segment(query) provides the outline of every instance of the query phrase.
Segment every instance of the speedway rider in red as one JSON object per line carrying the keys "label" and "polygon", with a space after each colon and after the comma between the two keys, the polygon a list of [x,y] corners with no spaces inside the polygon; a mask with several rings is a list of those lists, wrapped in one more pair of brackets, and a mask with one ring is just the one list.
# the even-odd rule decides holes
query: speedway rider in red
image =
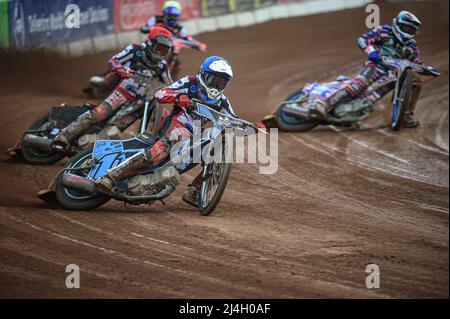
{"label": "speedway rider in red", "polygon": [[141,28],[141,32],[148,33],[150,28],[154,26],[164,27],[170,31],[175,39],[174,40],[174,46],[172,50],[173,55],[169,62],[171,69],[172,75],[175,79],[180,72],[182,63],[178,56],[180,48],[178,48],[176,39],[180,39],[189,41],[191,47],[201,51],[206,51],[207,47],[206,45],[193,39],[193,37],[189,36],[187,29],[179,24],[178,22],[182,12],[181,4],[177,1],[166,1],[163,7],[163,11],[162,15],[152,16],[147,22],[145,26]]}
{"label": "speedway rider in red", "polygon": [[[135,155],[113,169],[108,170],[107,174],[96,182],[99,192],[108,193],[120,182],[139,173],[143,169],[157,165],[166,159],[170,154],[171,147],[179,141],[192,137],[194,133],[194,120],[200,120],[191,111],[191,99],[197,99],[219,111],[236,117],[227,98],[223,93],[233,76],[231,65],[227,60],[219,57],[210,57],[205,60],[200,69],[197,76],[187,76],[168,87],[159,90],[156,94],[157,103],[169,103],[174,105],[172,112],[165,120],[162,127],[157,141],[144,152]],[[198,206],[198,192],[201,182],[201,175],[198,175],[183,196],[184,201],[196,207]],[[207,123],[203,120],[202,127]]]}
{"label": "speedway rider in red", "polygon": [[[383,25],[365,34],[358,39],[359,46],[367,55],[369,60],[365,64],[363,70],[355,77],[342,89],[338,91],[326,100],[317,100],[317,104],[313,105],[312,111],[318,118],[326,118],[329,112],[338,104],[346,100],[350,100],[356,97],[365,90],[369,85],[387,74],[388,70],[381,62],[382,56],[387,56],[400,59],[408,59],[414,63],[425,65],[417,47],[415,36],[421,25],[419,19],[411,13],[406,11],[401,11],[393,21],[392,25]],[[421,80],[414,76],[411,101],[405,113],[402,126],[408,128],[416,128],[420,123],[412,118],[413,114],[421,92]],[[380,92],[382,95],[388,93],[391,88],[387,88],[385,92]]]}
{"label": "speedway rider in red", "polygon": [[122,79],[109,97],[108,97],[94,108],[82,114],[73,122],[61,131],[55,139],[55,143],[61,144],[67,146],[76,138],[95,124],[105,121],[109,118],[128,102],[136,100],[137,98],[146,94],[144,86],[133,79],[133,73],[138,72],[159,80],[154,82],[152,89],[156,91],[163,86],[171,84],[172,81],[165,58],[172,46],[172,35],[168,30],[159,27],[155,27],[150,30],[147,41],[141,45],[131,44],[110,60],[112,69],[119,74]]}

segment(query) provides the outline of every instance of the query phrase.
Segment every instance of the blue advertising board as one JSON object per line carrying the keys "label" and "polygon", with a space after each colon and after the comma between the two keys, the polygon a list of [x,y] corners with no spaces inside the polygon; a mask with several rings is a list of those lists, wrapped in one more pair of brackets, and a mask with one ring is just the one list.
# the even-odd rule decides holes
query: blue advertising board
{"label": "blue advertising board", "polygon": [[9,17],[10,47],[19,49],[46,47],[50,47],[58,43],[76,41],[111,33],[114,32],[114,0],[85,0],[81,1],[61,0],[11,0],[9,3]]}

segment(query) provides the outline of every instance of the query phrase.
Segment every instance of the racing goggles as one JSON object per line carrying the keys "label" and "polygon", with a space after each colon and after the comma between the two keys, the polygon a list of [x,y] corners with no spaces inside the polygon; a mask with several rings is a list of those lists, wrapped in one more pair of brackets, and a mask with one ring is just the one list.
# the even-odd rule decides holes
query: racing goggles
{"label": "racing goggles", "polygon": [[162,56],[166,56],[170,51],[172,47],[172,42],[166,38],[164,37],[157,37],[153,42],[151,47],[151,51],[156,54]]}
{"label": "racing goggles", "polygon": [[204,81],[208,88],[218,90],[219,92],[223,92],[229,84],[230,80],[211,73],[204,73],[203,76]]}
{"label": "racing goggles", "polygon": [[418,27],[412,26],[410,25],[402,24],[401,23],[400,28],[401,31],[410,35],[415,35],[418,30]]}

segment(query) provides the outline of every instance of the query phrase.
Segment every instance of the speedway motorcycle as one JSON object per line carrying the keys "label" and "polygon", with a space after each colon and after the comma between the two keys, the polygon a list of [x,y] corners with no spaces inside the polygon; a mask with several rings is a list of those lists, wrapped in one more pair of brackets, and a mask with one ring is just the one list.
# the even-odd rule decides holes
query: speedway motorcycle
{"label": "speedway motorcycle", "polygon": [[202,169],[202,181],[199,196],[198,209],[203,216],[211,214],[219,202],[225,190],[231,169],[231,158],[233,150],[226,146],[228,129],[232,129],[233,133],[242,136],[254,134],[258,131],[266,132],[260,129],[255,124],[219,112],[193,99],[195,107],[193,112],[203,120],[208,120],[213,123],[212,127],[205,129],[200,140],[192,140],[188,139],[177,144],[172,148],[170,157],[161,164],[143,171],[138,176],[132,177],[121,183],[108,195],[97,193],[94,183],[106,173],[108,169],[114,168],[130,157],[145,150],[155,142],[156,137],[144,133],[128,140],[97,141],[93,149],[83,151],[72,158],[62,171],[58,173],[54,187],[56,198],[60,205],[69,210],[91,210],[103,205],[112,199],[135,205],[148,204],[165,199],[173,193],[180,182],[180,175],[188,171],[197,165],[193,159],[195,155],[200,153]]}
{"label": "speedway motorcycle", "polygon": [[117,139],[121,138],[124,131],[139,119],[141,119],[141,123],[140,128],[141,132],[148,130],[155,133],[159,126],[162,120],[162,110],[157,104],[154,99],[157,84],[151,76],[137,72],[133,74],[134,80],[146,88],[146,94],[142,97],[126,104],[120,109],[109,119],[92,127],[80,137],[74,141],[67,147],[54,143],[54,140],[61,130],[75,120],[78,116],[87,111],[92,109],[96,106],[88,103],[81,106],[68,106],[64,104],[57,107],[53,107],[51,111],[34,122],[14,147],[7,150],[7,154],[11,157],[21,157],[30,164],[47,165],[53,164],[58,162],[67,156],[71,157],[78,153],[84,149],[91,148],[98,139]]}
{"label": "speedway motorcycle", "polygon": [[263,118],[263,123],[268,127],[277,127],[284,131],[296,131],[300,132],[311,130],[319,125],[350,126],[366,119],[372,114],[374,104],[383,97],[377,92],[386,87],[393,87],[393,99],[390,124],[390,128],[395,131],[399,130],[406,110],[410,102],[412,89],[412,81],[414,73],[436,77],[441,74],[433,68],[413,63],[405,59],[399,59],[383,56],[382,63],[389,68],[388,74],[373,83],[358,97],[351,101],[347,101],[337,105],[331,110],[325,119],[318,118],[314,113],[310,111],[315,99],[325,100],[348,83],[349,78],[339,76],[336,81],[327,83],[309,83],[302,89],[292,94],[270,115]]}
{"label": "speedway motorcycle", "polygon": [[[120,78],[116,72],[107,71],[101,74],[92,76],[89,81],[89,85],[81,91],[89,97],[96,98],[103,98],[109,95],[118,84],[120,82]],[[170,72],[173,78],[177,76],[174,72],[176,64],[176,59],[182,49],[189,47],[197,49],[200,51],[205,52],[207,47],[206,45],[196,40],[186,40],[177,38],[173,38],[173,45],[172,49],[166,59],[167,63],[168,63]]]}

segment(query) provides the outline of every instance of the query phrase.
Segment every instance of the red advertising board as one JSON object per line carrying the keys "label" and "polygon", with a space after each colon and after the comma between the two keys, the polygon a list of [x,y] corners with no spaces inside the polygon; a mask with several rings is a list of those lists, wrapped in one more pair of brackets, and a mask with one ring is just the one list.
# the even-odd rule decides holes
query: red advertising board
{"label": "red advertising board", "polygon": [[[114,6],[115,18],[116,32],[130,31],[139,29],[141,27],[154,15],[160,15],[162,12],[162,8],[165,0],[115,0]],[[200,16],[200,0],[179,0],[183,8],[182,20],[187,20],[196,18]]]}
{"label": "red advertising board", "polygon": [[177,2],[180,2],[183,8],[182,19],[183,20],[188,20],[198,18],[201,16],[201,0],[180,0]]}

